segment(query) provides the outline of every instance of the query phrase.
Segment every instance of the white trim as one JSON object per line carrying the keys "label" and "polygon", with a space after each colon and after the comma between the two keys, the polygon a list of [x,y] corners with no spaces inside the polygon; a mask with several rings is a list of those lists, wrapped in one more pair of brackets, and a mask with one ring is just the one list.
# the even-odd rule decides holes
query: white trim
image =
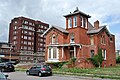
{"label": "white trim", "polygon": [[64,47],[62,47],[62,59],[64,55]]}
{"label": "white trim", "polygon": [[68,28],[72,28],[72,18],[68,18]]}
{"label": "white trim", "polygon": [[[46,61],[51,62],[58,62],[59,60],[59,50],[58,47],[56,52],[58,52],[56,54],[56,58],[53,58],[53,47],[48,47],[48,60]],[[49,48],[51,48],[51,58],[49,58]]]}
{"label": "white trim", "polygon": [[[74,16],[73,21],[73,26],[76,27],[77,27],[77,16]],[[75,17],[76,19],[76,26],[75,23]]]}
{"label": "white trim", "polygon": [[74,46],[74,56],[76,59],[76,46]]}
{"label": "white trim", "polygon": [[106,60],[106,49],[104,53],[105,57],[104,60]]}

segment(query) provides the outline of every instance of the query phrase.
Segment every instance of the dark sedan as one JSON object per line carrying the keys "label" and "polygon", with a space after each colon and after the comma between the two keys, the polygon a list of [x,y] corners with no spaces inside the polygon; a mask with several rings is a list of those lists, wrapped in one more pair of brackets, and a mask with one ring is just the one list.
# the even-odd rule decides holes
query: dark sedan
{"label": "dark sedan", "polygon": [[1,72],[6,71],[15,71],[14,65],[8,62],[3,62],[5,63],[0,63],[0,70]]}
{"label": "dark sedan", "polygon": [[34,66],[32,67],[28,70],[26,72],[27,75],[37,75],[41,77],[41,76],[46,75],[52,75],[52,70],[50,66],[48,65],[41,65],[37,66]]}

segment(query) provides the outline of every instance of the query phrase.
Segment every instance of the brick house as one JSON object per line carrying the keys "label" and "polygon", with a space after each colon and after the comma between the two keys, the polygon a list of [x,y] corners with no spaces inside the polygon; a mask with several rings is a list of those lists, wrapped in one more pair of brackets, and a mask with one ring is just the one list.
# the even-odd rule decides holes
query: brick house
{"label": "brick house", "polygon": [[98,53],[98,48],[101,48],[102,50],[102,54],[104,58],[104,60],[102,64],[102,66],[107,67],[111,66],[115,66],[116,65],[115,42],[115,36],[109,32],[106,26],[100,26],[98,20],[94,22],[94,26],[92,26],[90,22],[88,20],[91,16],[88,15],[82,12],[77,8],[74,12],[64,16],[66,19],[66,29],[60,28],[62,27],[54,26],[53,26],[46,31],[43,35],[47,36],[46,37],[46,44],[45,61],[48,62],[56,62],[69,61],[70,59],[70,58],[74,57],[77,59],[75,63],[76,65],[76,67],[85,68],[89,68],[94,66],[90,63],[92,62],[87,61],[87,58],[91,58],[92,57]]}

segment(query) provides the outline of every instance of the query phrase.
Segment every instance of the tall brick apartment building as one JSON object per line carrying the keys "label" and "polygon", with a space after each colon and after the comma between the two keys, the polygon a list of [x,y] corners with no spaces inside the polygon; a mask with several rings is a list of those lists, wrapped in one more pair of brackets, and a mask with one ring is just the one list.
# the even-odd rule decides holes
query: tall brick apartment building
{"label": "tall brick apartment building", "polygon": [[15,46],[14,49],[14,53],[18,55],[19,57],[20,62],[23,63],[33,63],[33,62],[37,63],[43,61],[44,61],[44,54],[43,54],[45,51],[45,37],[44,37],[40,35],[49,28],[49,25],[45,23],[40,21],[36,21],[28,18],[22,17],[19,17],[12,19],[10,24],[9,31],[9,43],[13,43],[11,44]]}
{"label": "tall brick apartment building", "polygon": [[57,62],[68,61],[73,57],[77,58],[76,63],[76,67],[87,68],[93,67],[92,64],[86,59],[92,57],[98,53],[98,49],[101,48],[102,50],[102,54],[104,58],[104,60],[102,64],[102,66],[107,66],[105,67],[111,66],[115,66],[116,64],[116,60],[115,55],[116,57],[115,50],[115,36],[109,32],[106,26],[100,26],[98,20],[94,22],[94,26],[92,26],[90,22],[88,20],[91,16],[88,15],[82,12],[77,8],[74,12],[64,16],[66,19],[66,29],[60,28],[62,27],[54,26],[53,26],[46,31],[43,35],[46,35],[46,44],[45,61],[48,62]]}

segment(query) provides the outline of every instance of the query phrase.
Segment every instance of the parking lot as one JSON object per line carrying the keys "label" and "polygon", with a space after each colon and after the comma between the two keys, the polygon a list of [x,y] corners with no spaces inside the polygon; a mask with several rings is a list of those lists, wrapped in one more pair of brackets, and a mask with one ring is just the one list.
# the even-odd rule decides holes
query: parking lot
{"label": "parking lot", "polygon": [[45,76],[41,77],[35,76],[29,75],[31,76],[27,76],[25,72],[11,72],[7,73],[4,73],[9,75],[9,77],[8,78],[12,80],[111,80],[109,79],[105,79],[93,78],[87,77],[75,76],[65,75],[53,74],[53,76]]}

